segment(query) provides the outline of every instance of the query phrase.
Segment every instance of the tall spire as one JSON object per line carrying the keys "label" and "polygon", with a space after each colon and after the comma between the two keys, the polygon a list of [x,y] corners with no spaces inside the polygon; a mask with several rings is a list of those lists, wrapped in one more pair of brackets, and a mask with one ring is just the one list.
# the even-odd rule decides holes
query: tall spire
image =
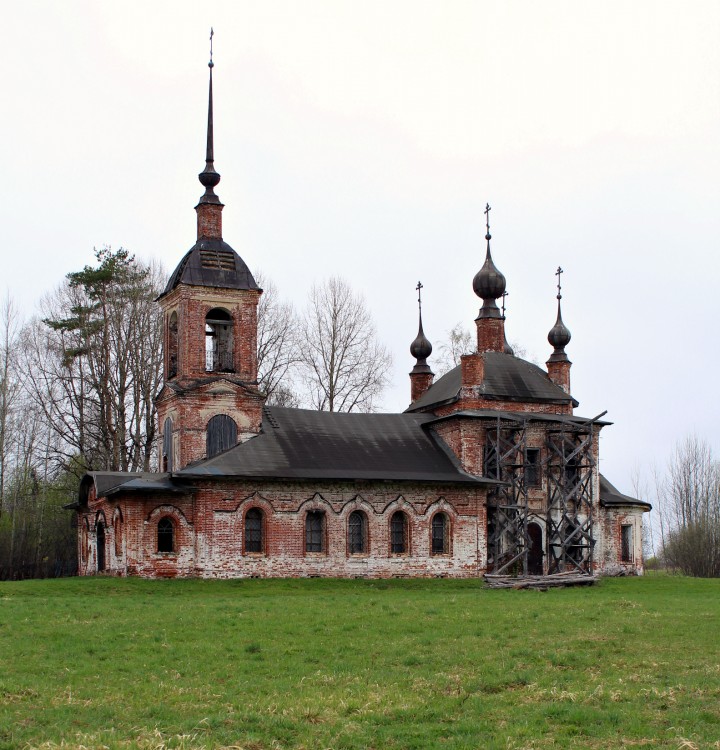
{"label": "tall spire", "polygon": [[205,188],[205,194],[200,198],[200,203],[212,203],[219,204],[220,200],[214,192],[214,187],[220,182],[220,174],[215,171],[214,164],[213,117],[213,87],[212,76],[214,64],[212,57],[213,53],[212,45],[213,41],[214,31],[211,27],[210,38],[210,59],[208,64],[209,70],[209,89],[208,112],[206,156],[206,165],[204,170],[198,176],[200,182]]}

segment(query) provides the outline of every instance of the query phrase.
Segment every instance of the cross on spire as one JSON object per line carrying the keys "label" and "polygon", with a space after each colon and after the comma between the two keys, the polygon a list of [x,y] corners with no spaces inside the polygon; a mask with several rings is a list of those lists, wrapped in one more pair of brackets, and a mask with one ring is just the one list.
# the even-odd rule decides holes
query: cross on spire
{"label": "cross on spire", "polygon": [[502,318],[505,319],[506,301],[506,297],[507,297],[509,293],[508,291],[504,291],[502,295],[501,312],[502,310]]}
{"label": "cross on spire", "polygon": [[486,207],[484,212],[486,216],[486,241],[491,239],[489,223],[489,213],[491,209],[489,203],[486,203]]}
{"label": "cross on spire", "polygon": [[558,278],[557,285],[558,292],[557,294],[557,298],[559,301],[562,297],[561,292],[561,274],[565,272],[563,270],[559,265],[558,268],[555,274]]}
{"label": "cross on spire", "polygon": [[211,26],[210,38],[209,36],[210,44],[210,57],[209,66],[211,69],[214,65],[212,58],[213,56],[213,41],[214,31],[212,27]]}
{"label": "cross on spire", "polygon": [[421,290],[423,287],[422,283],[419,280],[418,283],[416,287],[416,291],[418,292],[418,300],[419,310],[421,307]]}

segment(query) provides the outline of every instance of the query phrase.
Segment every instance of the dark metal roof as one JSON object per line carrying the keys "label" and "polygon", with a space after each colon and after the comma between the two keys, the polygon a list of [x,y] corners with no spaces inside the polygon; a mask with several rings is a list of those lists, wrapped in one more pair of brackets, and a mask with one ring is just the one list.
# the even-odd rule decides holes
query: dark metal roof
{"label": "dark metal roof", "polygon": [[616,488],[601,474],[599,475],[600,485],[600,503],[604,506],[625,506],[629,505],[642,507],[644,510],[648,511],[652,509],[652,504],[623,494]]}
{"label": "dark metal roof", "polygon": [[[484,362],[484,378],[479,387],[480,396],[488,399],[521,402],[538,402],[579,405],[576,401],[550,380],[549,375],[538,366],[509,354],[498,352],[486,352],[482,354]],[[461,366],[458,365],[440,378],[418,399],[409,406],[405,413],[456,401],[461,387]]]}
{"label": "dark metal roof", "polygon": [[263,433],[217,456],[180,471],[174,476],[181,477],[223,476],[230,477],[258,477],[280,479],[362,480],[408,481],[443,483],[496,484],[491,480],[481,479],[462,471],[457,461],[425,425],[433,416],[422,414],[380,414],[334,413],[266,406],[264,412]]}
{"label": "dark metal roof", "polygon": [[188,491],[186,487],[173,483],[170,474],[166,473],[140,472],[89,472],[82,479],[80,484],[78,502],[82,505],[87,505],[87,494],[91,484],[95,485],[98,497],[107,497],[120,492],[151,492],[155,491],[184,493]]}
{"label": "dark metal roof", "polygon": [[232,247],[220,239],[201,239],[184,256],[171,276],[161,297],[169,293],[181,283],[193,286],[239,289],[260,290],[248,267]]}

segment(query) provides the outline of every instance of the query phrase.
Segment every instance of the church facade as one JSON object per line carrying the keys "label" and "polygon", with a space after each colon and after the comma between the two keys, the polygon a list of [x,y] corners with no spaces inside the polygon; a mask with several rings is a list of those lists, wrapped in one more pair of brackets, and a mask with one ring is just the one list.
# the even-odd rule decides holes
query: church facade
{"label": "church facade", "polygon": [[436,382],[428,361],[432,348],[420,327],[410,351],[416,362],[410,374],[411,405],[401,414],[330,413],[268,406],[257,382],[257,308],[262,292],[242,258],[222,239],[222,204],[214,191],[221,178],[213,166],[211,65],[206,168],[198,177],[205,190],[197,206],[197,242],[180,261],[159,300],[164,318],[164,383],[156,402],[162,445],[157,473],[88,472],[81,480],[77,504],[79,573],[174,577],[328,576],[355,577],[538,575],[565,572],[587,573],[642,573],[642,517],[651,506],[621,493],[598,472],[600,431],[610,423],[576,415],[570,384],[571,363],[565,351],[571,336],[562,319],[560,285],[556,321],[547,337],[553,349],[544,370],[515,356],[505,339],[505,318],[497,304],[507,284],[491,258],[489,223],[485,259],[471,286],[483,303],[476,321],[477,350]]}

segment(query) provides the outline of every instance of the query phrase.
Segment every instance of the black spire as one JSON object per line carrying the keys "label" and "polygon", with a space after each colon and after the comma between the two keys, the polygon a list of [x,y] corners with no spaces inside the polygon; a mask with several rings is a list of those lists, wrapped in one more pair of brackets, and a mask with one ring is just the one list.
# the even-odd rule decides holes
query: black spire
{"label": "black spire", "polygon": [[554,347],[554,351],[549,361],[566,361],[568,358],[564,348],[571,341],[571,334],[568,328],[564,324],[561,313],[561,301],[562,297],[561,290],[561,275],[564,271],[560,266],[554,274],[558,276],[557,289],[557,316],[555,324],[548,334],[548,341]]}
{"label": "black spire", "polygon": [[487,244],[485,261],[483,266],[473,279],[473,288],[476,295],[483,299],[483,306],[479,313],[479,318],[502,318],[501,314],[495,300],[501,297],[505,291],[506,285],[506,280],[504,276],[496,267],[493,262],[490,249],[490,243],[491,237],[489,223],[489,216],[490,206],[486,203],[486,233],[485,237]]}
{"label": "black spire", "polygon": [[430,368],[426,361],[432,352],[432,345],[426,337],[423,331],[421,308],[421,290],[423,286],[419,280],[416,288],[418,295],[419,323],[419,330],[417,336],[410,346],[410,354],[418,360],[412,371],[413,373],[422,372],[430,372]]}
{"label": "black spire", "polygon": [[220,200],[214,192],[214,187],[220,182],[220,174],[215,171],[214,166],[213,119],[213,104],[212,75],[214,64],[212,57],[212,40],[215,33],[211,27],[210,40],[209,85],[208,119],[207,132],[206,163],[205,169],[198,176],[200,182],[205,188],[205,194],[200,198],[200,203],[212,203],[219,204]]}

